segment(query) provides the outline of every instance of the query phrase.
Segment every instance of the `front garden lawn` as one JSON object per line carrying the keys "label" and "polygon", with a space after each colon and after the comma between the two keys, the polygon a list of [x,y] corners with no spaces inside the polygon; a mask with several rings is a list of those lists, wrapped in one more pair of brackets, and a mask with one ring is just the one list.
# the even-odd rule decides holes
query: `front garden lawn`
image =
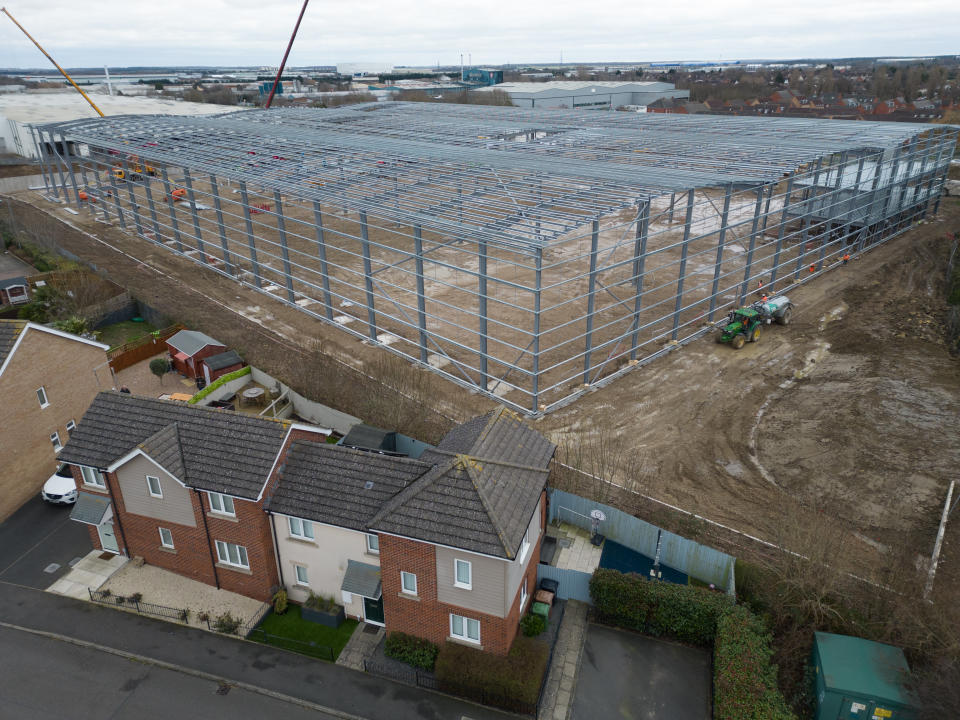
{"label": "front garden lawn", "polygon": [[[335,661],[353,633],[358,623],[355,619],[347,619],[336,629],[302,619],[300,606],[291,603],[286,613],[279,615],[270,613],[258,628],[263,633],[255,632],[251,634],[250,639],[284,648],[292,651],[327,659],[331,659],[323,647],[330,647],[332,651],[332,660]],[[315,643],[312,647],[308,643]]]}

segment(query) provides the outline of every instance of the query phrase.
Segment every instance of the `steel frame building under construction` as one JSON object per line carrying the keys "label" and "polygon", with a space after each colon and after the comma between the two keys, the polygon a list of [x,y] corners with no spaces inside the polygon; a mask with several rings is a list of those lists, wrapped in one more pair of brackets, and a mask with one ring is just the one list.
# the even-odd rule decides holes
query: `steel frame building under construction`
{"label": "steel frame building under construction", "polygon": [[581,112],[391,102],[328,110],[289,109],[238,112],[205,117],[129,116],[34,127],[49,192],[146,239],[301,309],[528,414],[547,412],[578,394],[701,335],[758,289],[779,293],[904,230],[936,209],[959,129],[954,126],[796,119]]}

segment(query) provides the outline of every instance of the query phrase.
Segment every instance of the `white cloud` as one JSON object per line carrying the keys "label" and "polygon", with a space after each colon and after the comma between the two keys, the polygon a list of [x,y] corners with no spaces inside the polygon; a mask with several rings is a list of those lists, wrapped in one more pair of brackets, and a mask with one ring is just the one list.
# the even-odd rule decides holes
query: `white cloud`
{"label": "white cloud", "polygon": [[[290,65],[332,64],[355,60],[380,60],[402,65],[458,64],[460,52],[471,52],[474,63],[558,62],[561,50],[566,62],[757,58],[832,57],[868,55],[932,55],[958,52],[955,28],[960,27],[960,4],[952,0],[878,0],[858,2],[770,0],[764,3],[730,0],[721,3],[699,0],[654,6],[621,0],[603,3],[572,3],[566,6],[534,0],[523,3],[493,0],[480,4],[456,4],[434,0],[356,0],[351,3],[314,2],[308,9],[289,60]],[[8,8],[60,63],[67,66],[200,65],[277,65],[300,7],[300,0],[205,0],[156,2],[107,0],[90,3],[62,0],[21,0]],[[43,67],[48,62],[5,17],[0,17],[0,67]]]}

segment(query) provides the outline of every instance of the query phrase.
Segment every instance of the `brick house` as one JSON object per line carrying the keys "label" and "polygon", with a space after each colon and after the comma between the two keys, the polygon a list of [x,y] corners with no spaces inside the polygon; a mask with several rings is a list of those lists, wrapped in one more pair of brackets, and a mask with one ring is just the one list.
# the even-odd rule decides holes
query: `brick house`
{"label": "brick house", "polygon": [[311,440],[323,443],[331,431],[213,409],[105,391],[96,397],[62,452],[62,459],[72,464],[80,496],[70,517],[88,525],[93,546],[111,552],[141,557],[147,562],[202,582],[265,601],[279,582],[269,519],[263,508],[264,493],[277,477],[277,470],[292,442]]}
{"label": "brick house", "polygon": [[0,393],[2,412],[0,423],[0,521],[41,489],[44,482],[56,470],[59,454],[69,435],[99,390],[111,388],[113,384],[106,354],[106,345],[41,325],[21,320],[0,320]]}
{"label": "brick house", "polygon": [[555,446],[540,434],[524,426],[517,417],[503,408],[454,428],[439,444],[416,460],[336,446],[294,442],[266,506],[273,518],[281,578],[294,600],[302,601],[310,592],[337,597],[351,616],[439,643],[451,640],[499,654],[507,654],[517,633],[519,620],[535,588],[540,544],[545,529],[547,477]]}
{"label": "brick house", "polygon": [[224,353],[227,347],[201,332],[189,330],[181,330],[165,341],[170,355],[172,365],[176,371],[192,379],[202,376],[203,371],[201,363],[206,358]]}

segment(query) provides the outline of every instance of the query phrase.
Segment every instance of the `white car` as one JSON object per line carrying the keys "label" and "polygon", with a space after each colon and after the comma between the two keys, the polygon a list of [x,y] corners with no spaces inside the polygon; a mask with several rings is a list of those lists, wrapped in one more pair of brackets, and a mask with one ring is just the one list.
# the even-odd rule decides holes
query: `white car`
{"label": "white car", "polygon": [[42,499],[52,504],[71,505],[75,503],[78,495],[75,481],[68,464],[61,464],[53,475],[45,482],[41,494]]}

